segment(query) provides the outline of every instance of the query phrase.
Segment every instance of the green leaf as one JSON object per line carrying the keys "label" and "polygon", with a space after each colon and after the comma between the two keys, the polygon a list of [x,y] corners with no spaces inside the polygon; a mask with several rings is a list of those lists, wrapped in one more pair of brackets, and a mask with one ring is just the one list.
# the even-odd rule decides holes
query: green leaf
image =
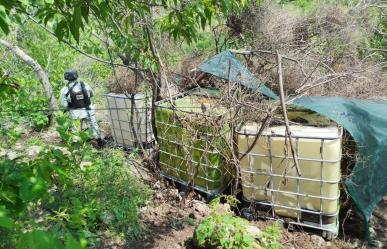
{"label": "green leaf", "polygon": [[55,13],[54,11],[48,11],[50,12],[46,13],[46,15],[43,20],[44,24],[47,25],[48,21],[49,21],[54,17]]}
{"label": "green leaf", "polygon": [[82,15],[81,8],[80,8],[76,6],[74,9],[73,15],[70,24],[70,31],[73,37],[76,41],[78,44],[79,42],[80,33],[79,31],[82,26]]}
{"label": "green leaf", "polygon": [[86,249],[87,244],[86,241],[87,240],[82,239],[79,241],[75,240],[69,233],[66,237],[66,243],[65,249]]}
{"label": "green leaf", "polygon": [[82,4],[81,9],[82,16],[86,23],[88,23],[89,9],[88,5],[86,4]]}
{"label": "green leaf", "polygon": [[10,30],[9,28],[10,24],[10,20],[4,6],[0,5],[0,27],[6,35],[7,34],[8,34]]}
{"label": "green leaf", "polygon": [[39,178],[35,177],[29,177],[27,181],[23,182],[20,188],[20,197],[26,202],[34,200],[40,198],[46,192],[47,188],[47,183],[43,180]]}
{"label": "green leaf", "polygon": [[6,228],[8,229],[12,229],[14,226],[14,221],[10,218],[8,217],[8,213],[7,209],[3,206],[0,206],[0,227]]}
{"label": "green leaf", "polygon": [[23,235],[21,239],[17,248],[18,249],[64,249],[64,247],[60,242],[59,240],[54,237],[51,233],[44,231],[33,231]]}
{"label": "green leaf", "polygon": [[55,34],[59,41],[62,41],[65,34],[65,30],[67,29],[67,22],[65,20],[61,20],[56,26],[54,30]]}

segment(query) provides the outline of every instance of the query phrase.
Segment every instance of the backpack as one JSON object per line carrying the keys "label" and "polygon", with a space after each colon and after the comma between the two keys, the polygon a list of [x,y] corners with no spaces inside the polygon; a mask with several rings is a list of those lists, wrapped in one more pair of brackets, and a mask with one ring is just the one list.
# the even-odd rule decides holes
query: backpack
{"label": "backpack", "polygon": [[85,108],[88,110],[91,103],[90,98],[85,87],[84,83],[82,81],[80,82],[81,86],[81,91],[74,91],[74,87],[78,84],[80,83],[76,82],[75,82],[72,87],[69,87],[70,82],[67,87],[68,87],[68,92],[66,95],[66,99],[70,94],[70,98],[71,102],[68,101],[68,107],[71,109],[76,109]]}

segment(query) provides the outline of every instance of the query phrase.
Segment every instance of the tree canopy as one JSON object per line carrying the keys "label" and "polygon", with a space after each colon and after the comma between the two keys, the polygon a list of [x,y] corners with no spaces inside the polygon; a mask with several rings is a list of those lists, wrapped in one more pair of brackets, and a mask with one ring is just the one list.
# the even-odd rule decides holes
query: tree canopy
{"label": "tree canopy", "polygon": [[221,18],[230,14],[240,12],[250,4],[251,0],[233,1],[225,0],[220,1],[212,0],[195,0],[191,1],[179,0],[167,0],[135,1],[123,0],[113,1],[91,0],[84,1],[44,0],[35,1],[31,0],[15,1],[4,0],[0,5],[0,27],[6,34],[10,32],[11,23],[20,23],[27,19],[33,19],[53,32],[60,42],[65,39],[73,41],[77,45],[85,45],[92,43],[99,46],[107,46],[121,58],[124,64],[129,64],[134,61],[142,61],[145,66],[149,66],[149,58],[153,58],[149,36],[149,26],[152,30],[166,33],[175,40],[183,40],[189,43],[197,39],[199,30],[214,22],[221,22]]}

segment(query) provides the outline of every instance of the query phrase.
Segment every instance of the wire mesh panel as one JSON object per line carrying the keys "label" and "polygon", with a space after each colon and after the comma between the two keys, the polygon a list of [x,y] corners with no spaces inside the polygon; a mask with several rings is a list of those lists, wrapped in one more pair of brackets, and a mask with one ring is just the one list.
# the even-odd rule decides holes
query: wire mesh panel
{"label": "wire mesh panel", "polygon": [[227,142],[230,137],[230,129],[227,123],[227,110],[223,107],[216,105],[216,91],[212,89],[207,89],[199,88],[174,97],[157,103],[156,118],[156,122],[160,155],[160,162],[162,176],[178,182],[184,185],[189,185],[194,188],[210,195],[215,195],[221,193],[228,185],[232,178],[232,174],[226,160],[230,153]]}
{"label": "wire mesh panel", "polygon": [[245,200],[256,203],[268,211],[264,216],[275,218],[279,216],[293,218],[289,223],[320,229],[330,232],[335,237],[338,233],[339,193],[341,151],[341,146],[342,129],[335,127],[324,127],[291,126],[292,141],[295,146],[296,156],[300,166],[301,176],[297,174],[292,155],[289,140],[285,138],[285,126],[273,127],[266,129],[253,145],[259,127],[256,123],[242,127],[238,132],[238,151],[241,157],[252,147],[251,151],[240,161],[241,168],[243,195]]}
{"label": "wire mesh panel", "polygon": [[[117,145],[127,148],[139,148],[148,149],[153,146],[155,140],[151,123],[151,101],[146,95],[142,94],[129,95],[130,98],[123,94],[117,94],[112,93],[105,95],[109,111],[109,115],[113,139]],[[130,99],[134,97],[134,100]],[[132,106],[132,101],[133,103],[133,109]]]}

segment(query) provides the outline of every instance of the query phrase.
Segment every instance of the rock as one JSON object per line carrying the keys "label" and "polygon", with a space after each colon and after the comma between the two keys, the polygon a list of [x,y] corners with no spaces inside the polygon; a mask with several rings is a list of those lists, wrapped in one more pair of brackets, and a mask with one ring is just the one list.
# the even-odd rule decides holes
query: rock
{"label": "rock", "polygon": [[180,202],[182,201],[183,197],[178,193],[176,197],[177,201]]}
{"label": "rock", "polygon": [[371,238],[376,238],[377,236],[377,234],[374,228],[370,227],[369,230]]}
{"label": "rock", "polygon": [[36,158],[36,157],[42,150],[43,149],[42,146],[32,145],[34,146],[30,146],[28,149],[28,153],[27,151],[28,156],[32,159]]}
{"label": "rock", "polygon": [[147,211],[148,209],[148,207],[146,206],[140,208],[140,213],[143,213]]}
{"label": "rock", "polygon": [[61,151],[63,151],[61,152],[65,155],[70,155],[71,153],[68,148],[65,147],[55,146],[50,147],[53,149],[57,149]]}
{"label": "rock", "polygon": [[160,189],[161,188],[160,181],[157,181],[153,186],[154,189]]}
{"label": "rock", "polygon": [[73,135],[72,140],[73,143],[76,143],[82,141],[81,137],[76,135]]}
{"label": "rock", "polygon": [[362,241],[356,238],[351,242],[352,249],[353,248],[358,248],[362,247],[363,243]]}
{"label": "rock", "polygon": [[375,245],[375,246],[371,248],[381,248],[386,247],[387,235],[387,196],[384,196],[382,200],[379,202],[375,208],[371,217],[371,222],[370,233]]}
{"label": "rock", "polygon": [[83,172],[85,169],[85,168],[90,167],[92,164],[92,162],[88,161],[82,161],[80,164],[80,168]]}
{"label": "rock", "polygon": [[108,225],[112,224],[113,221],[115,217],[114,216],[111,212],[107,211],[105,211],[100,215],[100,219],[101,219],[103,223]]}
{"label": "rock", "polygon": [[14,150],[19,151],[23,151],[25,148],[25,146],[19,142],[17,142],[13,147]]}
{"label": "rock", "polygon": [[155,195],[155,198],[158,199],[162,199],[163,197],[163,196],[161,192],[157,192]]}
{"label": "rock", "polygon": [[246,231],[252,236],[255,238],[256,238],[260,237],[262,233],[260,229],[258,227],[250,225],[246,225],[245,228],[246,226]]}
{"label": "rock", "polygon": [[168,189],[167,194],[168,192],[168,195],[173,197],[177,197],[177,196],[179,192],[178,193],[178,189]]}
{"label": "rock", "polygon": [[320,246],[320,247],[325,245],[325,240],[321,237],[317,235],[311,235],[311,240],[315,245]]}
{"label": "rock", "polygon": [[1,148],[0,149],[0,157],[5,157],[7,155],[7,151],[5,149]]}
{"label": "rock", "polygon": [[231,208],[229,204],[227,203],[219,205],[218,210],[217,208],[218,213],[222,214],[226,214],[231,212]]}
{"label": "rock", "polygon": [[384,209],[380,203],[379,206],[376,208],[375,209],[373,213],[373,217],[375,217],[381,219],[385,221],[387,221],[387,214],[386,210],[387,210],[385,207]]}
{"label": "rock", "polygon": [[384,248],[383,245],[384,244],[380,241],[376,240],[371,240],[368,244],[370,248],[375,249],[379,249]]}
{"label": "rock", "polygon": [[197,212],[193,212],[195,213],[192,213],[193,219],[200,219],[204,217],[204,216]]}
{"label": "rock", "polygon": [[195,212],[198,217],[196,217],[196,218],[208,216],[210,212],[208,205],[203,202],[197,200],[193,200],[192,202],[193,208]]}
{"label": "rock", "polygon": [[17,158],[18,156],[18,154],[14,151],[8,151],[7,154],[8,159],[13,160]]}

